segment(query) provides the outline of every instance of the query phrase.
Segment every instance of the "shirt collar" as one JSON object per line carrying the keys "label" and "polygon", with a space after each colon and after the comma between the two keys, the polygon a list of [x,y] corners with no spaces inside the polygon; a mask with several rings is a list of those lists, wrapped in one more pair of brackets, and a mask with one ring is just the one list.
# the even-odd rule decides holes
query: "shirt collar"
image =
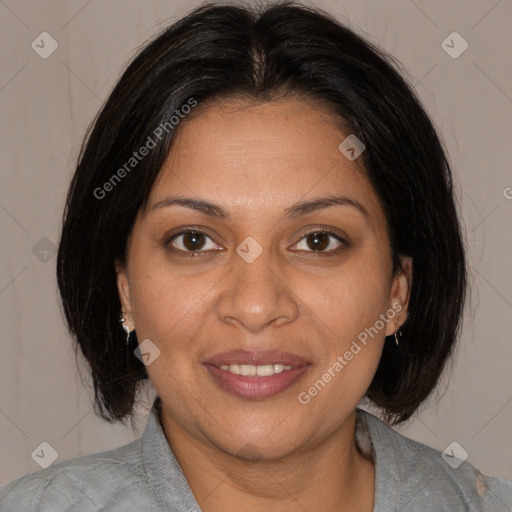
{"label": "shirt collar", "polygon": [[403,475],[397,474],[395,460],[399,457],[398,453],[393,453],[393,446],[389,444],[391,440],[388,431],[393,430],[378,418],[370,413],[360,408],[356,408],[356,430],[355,435],[356,443],[365,456],[369,457],[374,461],[375,475],[374,512],[392,512],[398,510],[398,502],[400,494],[400,479]]}
{"label": "shirt collar", "polygon": [[[151,485],[162,509],[180,512],[201,511],[200,507],[195,499],[181,468],[170,447],[161,423],[161,402],[158,396],[154,402],[142,438],[142,454],[144,467]],[[363,454],[373,459],[375,466],[375,502],[374,511],[385,512],[391,512],[396,509],[399,496],[400,482],[406,480],[409,475],[406,467],[393,463],[399,454],[394,451],[396,440],[389,432],[390,428],[379,419],[366,411],[356,408],[356,442]]]}
{"label": "shirt collar", "polygon": [[396,510],[403,510],[407,505],[422,489],[426,489],[430,481],[437,473],[432,468],[431,449],[421,443],[416,442],[399,433],[389,426],[376,416],[362,409],[356,409],[357,414],[361,421],[361,427],[357,432],[361,432],[366,429],[370,438],[374,455],[375,471],[375,501],[374,512],[392,512]]}
{"label": "shirt collar", "polygon": [[161,402],[159,397],[157,397],[150,412],[142,438],[142,450],[143,464],[151,486],[155,493],[161,509],[176,512],[197,512],[201,510],[195,499],[181,468],[172,451],[166,437],[160,420]]}

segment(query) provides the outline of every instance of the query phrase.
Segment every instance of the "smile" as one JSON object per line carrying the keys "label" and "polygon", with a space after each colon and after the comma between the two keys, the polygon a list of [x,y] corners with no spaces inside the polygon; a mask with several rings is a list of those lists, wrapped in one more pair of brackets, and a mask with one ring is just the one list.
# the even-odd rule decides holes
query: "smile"
{"label": "smile", "polygon": [[299,381],[311,365],[307,364],[295,367],[290,365],[278,364],[249,365],[247,364],[225,364],[218,366],[210,364],[204,364],[209,374],[216,386],[223,391],[240,398],[252,400],[260,400],[272,397],[280,394],[294,385]]}
{"label": "smile", "polygon": [[255,376],[262,377],[269,376],[293,369],[292,365],[285,365],[276,363],[274,364],[257,365],[241,364],[220,365],[220,369],[224,370],[236,375],[249,376]]}

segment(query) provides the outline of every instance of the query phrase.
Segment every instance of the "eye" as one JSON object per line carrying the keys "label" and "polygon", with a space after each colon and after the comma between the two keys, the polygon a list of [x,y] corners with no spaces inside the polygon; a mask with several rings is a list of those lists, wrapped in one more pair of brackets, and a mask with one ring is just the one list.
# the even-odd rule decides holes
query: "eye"
{"label": "eye", "polygon": [[347,246],[347,244],[341,237],[334,233],[322,230],[315,230],[304,235],[299,243],[295,247],[302,251],[306,251],[322,253],[335,253],[340,247]]}
{"label": "eye", "polygon": [[172,246],[171,251],[177,253],[183,253],[183,255],[192,256],[199,252],[207,252],[211,250],[219,249],[219,245],[218,247],[209,236],[202,232],[197,230],[186,230],[172,236],[166,243]]}

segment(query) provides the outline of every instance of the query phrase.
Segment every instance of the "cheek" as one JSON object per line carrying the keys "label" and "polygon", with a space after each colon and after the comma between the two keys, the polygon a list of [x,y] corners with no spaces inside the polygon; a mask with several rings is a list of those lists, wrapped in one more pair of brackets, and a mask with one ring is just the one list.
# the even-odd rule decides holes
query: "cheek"
{"label": "cheek", "polygon": [[345,344],[355,337],[366,328],[371,327],[386,310],[389,298],[389,283],[386,277],[386,271],[379,262],[373,259],[366,260],[354,258],[327,277],[313,279],[304,277],[297,279],[297,295],[301,297],[317,323],[324,326],[331,339],[338,340],[337,344]]}
{"label": "cheek", "polygon": [[385,323],[379,318],[386,310],[384,294],[375,292],[378,286],[374,286],[365,281],[345,280],[325,293],[321,301],[319,297],[311,296],[310,301],[318,306],[312,317],[319,329],[324,333],[318,337],[315,352],[318,358],[307,381],[299,389],[298,399],[301,404],[306,404],[312,416],[324,414],[325,409],[329,409],[334,402],[340,406],[325,422],[325,428],[335,427],[340,418],[356,405],[366,392],[378,367],[385,339]]}
{"label": "cheek", "polygon": [[207,273],[200,276],[180,276],[170,271],[170,265],[145,258],[144,265],[139,265],[140,272],[133,271],[131,291],[133,308],[136,322],[136,328],[139,340],[148,338],[155,342],[161,351],[176,353],[190,346],[190,342],[203,323],[204,315],[211,306],[209,292],[214,290],[216,279]]}
{"label": "cheek", "polygon": [[146,282],[143,289],[139,289],[134,307],[137,313],[137,330],[143,329],[147,334],[151,334],[156,337],[160,337],[165,333],[170,333],[180,325],[193,308],[194,303],[198,302],[199,294],[195,295],[193,287],[189,288],[186,292],[178,286],[176,282],[171,282],[163,283],[156,283],[153,288],[148,288]]}
{"label": "cheek", "polygon": [[385,338],[386,324],[380,317],[387,311],[389,292],[389,284],[386,278],[387,269],[376,259],[356,259],[348,263],[336,274],[325,280],[317,281],[315,285],[308,280],[299,293],[304,297],[307,308],[311,313],[311,320],[317,327],[319,335],[315,352],[318,356],[317,364],[308,381],[307,386],[301,389],[310,399],[314,399],[319,406],[333,400],[339,403],[356,403],[365,392],[371,382],[379,363]]}
{"label": "cheek", "polygon": [[134,309],[136,313],[136,327],[139,343],[149,338],[158,348],[158,355],[146,370],[153,385],[166,404],[174,407],[175,415],[194,415],[195,400],[190,402],[190,390],[200,388],[197,371],[199,363],[196,354],[199,349],[198,341],[205,337],[201,332],[207,308],[211,308],[206,293],[211,286],[207,285],[207,279],[178,278],[156,270],[152,272],[146,271],[135,288]]}

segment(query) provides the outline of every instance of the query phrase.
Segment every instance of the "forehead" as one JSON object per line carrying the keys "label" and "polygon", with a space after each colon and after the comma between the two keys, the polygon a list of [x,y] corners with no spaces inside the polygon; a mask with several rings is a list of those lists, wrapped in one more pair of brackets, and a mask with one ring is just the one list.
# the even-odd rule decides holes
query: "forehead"
{"label": "forehead", "polygon": [[382,215],[381,206],[372,187],[368,181],[360,158],[350,162],[337,147],[349,135],[339,119],[319,102],[296,99],[250,105],[241,100],[231,100],[197,107],[178,128],[166,161],[154,185],[150,196],[149,207],[171,195],[194,196],[224,204],[233,212],[264,207],[269,214],[277,213],[297,201],[328,195],[347,195],[364,204],[365,208],[375,217]]}

